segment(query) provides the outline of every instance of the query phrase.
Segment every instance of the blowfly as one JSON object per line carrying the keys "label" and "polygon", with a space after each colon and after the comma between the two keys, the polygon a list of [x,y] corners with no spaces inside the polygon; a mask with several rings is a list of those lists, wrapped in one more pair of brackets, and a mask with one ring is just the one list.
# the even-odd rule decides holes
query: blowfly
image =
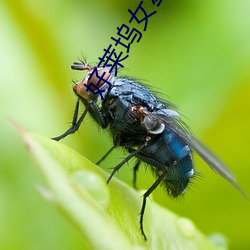
{"label": "blowfly", "polygon": [[[228,181],[239,191],[244,195],[242,191],[235,181],[235,177],[222,161],[215,156],[208,148],[191,134],[182,120],[174,105],[168,101],[158,98],[156,94],[149,90],[147,86],[142,84],[131,78],[123,77],[117,77],[106,67],[90,66],[83,62],[74,62],[71,68],[77,70],[87,70],[87,75],[73,86],[73,90],[78,98],[76,104],[71,127],[63,134],[52,139],[57,141],[78,130],[87,113],[89,113],[96,123],[104,129],[108,128],[113,138],[113,146],[107,153],[98,163],[106,157],[114,148],[119,147],[125,148],[128,154],[113,170],[107,181],[108,184],[116,172],[127,162],[132,158],[137,158],[134,168],[134,185],[136,178],[136,172],[142,163],[146,163],[151,169],[156,177],[156,180],[143,195],[143,200],[140,215],[140,229],[145,240],[146,240],[146,235],[143,228],[143,219],[147,198],[155,189],[161,183],[171,197],[176,197],[183,194],[189,184],[195,173],[192,155],[193,150],[216,172]],[[80,101],[85,107],[84,111],[79,117],[79,109]]]}

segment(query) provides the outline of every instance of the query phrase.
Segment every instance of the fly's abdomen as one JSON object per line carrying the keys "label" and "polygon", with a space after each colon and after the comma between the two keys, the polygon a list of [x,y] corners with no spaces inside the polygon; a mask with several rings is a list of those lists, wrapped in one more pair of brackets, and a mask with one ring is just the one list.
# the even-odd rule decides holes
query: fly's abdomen
{"label": "fly's abdomen", "polygon": [[167,190],[169,194],[175,197],[181,194],[183,194],[189,183],[191,178],[194,174],[193,163],[190,147],[173,132],[170,130],[165,133],[165,138],[168,143],[168,152],[170,155],[170,161],[167,163],[168,167],[167,173],[163,183]]}
{"label": "fly's abdomen", "polygon": [[185,190],[190,182],[190,178],[194,175],[193,165],[191,153],[189,153],[189,154],[179,161],[176,161],[169,165],[170,166],[167,171],[166,177],[163,181],[163,185],[164,185],[169,195],[176,197],[184,193]]}
{"label": "fly's abdomen", "polygon": [[148,146],[143,149],[137,156],[137,157],[151,165],[154,173],[158,176],[165,173],[165,176],[162,183],[165,187],[167,191],[170,195],[175,197],[183,193],[190,182],[190,178],[194,175],[193,162],[190,147],[182,140],[171,130],[165,129],[163,133],[156,136]]}

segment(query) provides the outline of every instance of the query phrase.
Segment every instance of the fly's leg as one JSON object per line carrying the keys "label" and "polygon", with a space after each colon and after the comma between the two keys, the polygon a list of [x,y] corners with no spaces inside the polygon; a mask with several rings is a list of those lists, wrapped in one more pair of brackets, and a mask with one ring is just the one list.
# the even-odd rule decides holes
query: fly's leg
{"label": "fly's leg", "polygon": [[101,159],[95,164],[98,165],[111,153],[116,146],[114,145]]}
{"label": "fly's leg", "polygon": [[88,110],[91,115],[95,120],[103,129],[107,127],[108,124],[107,121],[106,117],[100,109],[97,104],[97,103],[92,100],[91,101],[90,100],[88,104],[89,106],[89,110]]}
{"label": "fly's leg", "polygon": [[54,140],[58,141],[75,132],[78,130],[82,122],[88,111],[88,105],[80,117],[78,121],[77,118],[78,120],[79,104],[80,103],[79,98],[76,103],[71,127],[64,133],[62,135],[52,138]]}
{"label": "fly's leg", "polygon": [[144,240],[147,240],[146,234],[145,234],[143,226],[143,219],[146,205],[146,201],[147,197],[151,194],[162,181],[165,176],[167,172],[164,172],[164,173],[160,175],[150,188],[144,193],[143,197],[143,201],[141,210],[140,215],[140,229],[142,234],[144,238]]}
{"label": "fly's leg", "polygon": [[107,181],[107,185],[108,184],[116,172],[127,162],[133,157],[148,144],[146,143],[144,143],[144,144],[140,146],[137,150],[135,150],[128,155],[125,159],[114,168]]}
{"label": "fly's leg", "polygon": [[105,128],[107,125],[106,117],[105,116],[101,111],[98,106],[94,101],[90,101],[86,106],[86,108],[84,111],[81,115],[79,119],[78,118],[79,108],[80,100],[78,99],[76,103],[71,127],[64,133],[61,135],[57,137],[51,138],[54,140],[58,141],[62,139],[70,134],[75,133],[79,128],[87,113],[88,112],[92,115],[95,120],[100,124],[102,128]]}
{"label": "fly's leg", "polygon": [[141,163],[141,161],[139,160],[137,160],[135,165],[133,169],[133,186],[136,190],[137,189],[136,186],[137,172]]}

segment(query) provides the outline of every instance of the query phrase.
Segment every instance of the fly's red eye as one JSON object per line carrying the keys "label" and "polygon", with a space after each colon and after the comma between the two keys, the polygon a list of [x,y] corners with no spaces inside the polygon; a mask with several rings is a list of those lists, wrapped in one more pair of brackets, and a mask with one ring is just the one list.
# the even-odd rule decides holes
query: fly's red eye
{"label": "fly's red eye", "polygon": [[91,78],[88,78],[87,84],[88,86],[91,85],[90,87],[92,90],[96,90],[95,86],[98,86],[99,89],[105,82],[106,80],[107,82],[111,74],[108,69],[102,68],[100,69],[96,68],[89,74]]}
{"label": "fly's red eye", "polygon": [[108,68],[103,68],[101,67],[99,68],[95,66],[90,66],[87,64],[80,62],[74,62],[71,67],[72,69],[77,70],[86,70],[88,71],[86,76],[73,87],[74,93],[75,91],[76,95],[86,100],[93,97],[93,93],[94,95],[98,94],[101,94],[110,86],[109,79],[111,77],[111,73],[110,73]]}

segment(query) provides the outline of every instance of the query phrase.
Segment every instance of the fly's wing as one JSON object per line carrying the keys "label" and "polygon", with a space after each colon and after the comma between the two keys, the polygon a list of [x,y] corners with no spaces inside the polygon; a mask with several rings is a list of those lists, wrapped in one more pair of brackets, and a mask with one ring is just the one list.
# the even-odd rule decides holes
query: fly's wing
{"label": "fly's wing", "polygon": [[226,165],[209,149],[201,142],[191,134],[182,122],[178,116],[174,115],[169,115],[169,111],[166,112],[167,115],[162,115],[162,110],[159,114],[155,113],[152,115],[161,122],[167,127],[168,127],[172,130],[183,140],[211,167],[214,171],[220,175],[235,187],[241,194],[247,198],[248,198],[244,192],[242,190],[236,183],[236,178]]}
{"label": "fly's wing", "polygon": [[224,178],[236,188],[241,194],[247,198],[248,198],[241,188],[237,185],[235,176],[233,174],[225,164],[209,149],[201,142],[196,138],[190,134],[187,134],[184,138],[182,137],[193,150],[210,166],[213,170]]}

